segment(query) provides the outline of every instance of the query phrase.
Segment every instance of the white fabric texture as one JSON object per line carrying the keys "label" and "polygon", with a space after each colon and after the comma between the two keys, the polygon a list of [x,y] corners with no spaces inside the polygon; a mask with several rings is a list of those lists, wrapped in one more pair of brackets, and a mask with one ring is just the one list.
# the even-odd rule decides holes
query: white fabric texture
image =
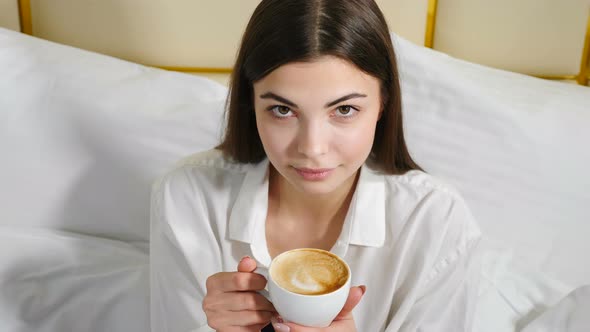
{"label": "white fabric texture", "polygon": [[200,77],[154,69],[34,38],[7,30],[0,29],[0,162],[0,173],[1,225],[47,227],[129,241],[147,242],[149,235],[149,192],[152,181],[176,160],[193,152],[210,148],[219,140],[222,121],[222,111],[227,89],[221,85]]}
{"label": "white fabric texture", "polygon": [[557,304],[544,312],[538,317],[524,328],[521,332],[587,332],[590,327],[590,285],[586,285],[578,288],[573,291]]}
{"label": "white fabric texture", "polygon": [[0,330],[4,332],[47,332],[80,331],[105,332],[120,331],[149,331],[149,322],[147,315],[149,304],[149,295],[147,291],[149,283],[149,260],[145,251],[123,242],[48,229],[10,226],[0,226]]}
{"label": "white fabric texture", "polygon": [[[355,320],[359,331],[470,331],[479,278],[478,244],[480,232],[467,207],[457,192],[423,172],[413,171],[397,176],[381,174],[364,165],[361,172],[342,231],[331,251],[346,260],[352,270],[352,285],[367,285],[367,292],[355,310]],[[268,159],[256,164],[238,164],[227,161],[217,149],[188,157],[155,184],[153,192],[150,249],[151,283],[151,331],[191,331],[207,324],[205,313],[201,309],[208,277],[222,271],[235,271],[241,258],[247,255],[256,259],[260,268],[267,269],[271,261],[265,238],[265,224],[268,199]]]}
{"label": "white fabric texture", "polygon": [[412,155],[426,171],[453,184],[464,196],[488,241],[494,247],[509,248],[515,257],[531,264],[537,271],[575,287],[590,283],[590,264],[581,264],[590,249],[590,242],[586,239],[590,231],[590,178],[587,167],[590,163],[590,88],[543,80],[473,64],[413,44],[401,38],[394,38],[399,59],[407,142]]}
{"label": "white fabric texture", "polygon": [[223,106],[227,89],[213,81],[200,77],[154,69],[35,38],[0,28],[0,194],[0,330],[4,332],[123,331],[149,331],[149,282],[148,256],[150,188],[154,180],[180,158],[196,151],[210,148],[219,141]]}
{"label": "white fabric texture", "polygon": [[[0,215],[4,243],[0,257],[0,322],[7,322],[6,332],[32,331],[42,321],[42,331],[103,331],[143,331],[148,319],[146,267],[141,278],[136,275],[141,268],[122,271],[113,285],[137,279],[129,292],[119,287],[117,311],[87,313],[85,305],[69,305],[64,301],[42,302],[18,285],[26,274],[38,289],[55,289],[64,294],[78,293],[75,303],[89,302],[96,308],[114,306],[108,275],[122,265],[139,266],[145,263],[149,224],[149,192],[152,181],[178,159],[197,151],[209,149],[219,141],[225,87],[200,77],[162,71],[0,29]],[[590,265],[586,264],[590,243],[586,240],[590,220],[589,177],[585,166],[590,164],[590,111],[590,88],[542,80],[468,63],[394,37],[399,63],[403,95],[406,135],[411,153],[428,172],[458,188],[485,234],[482,287],[475,321],[476,331],[503,332],[522,327],[577,287],[590,282]],[[116,263],[87,251],[88,236],[72,245],[62,246],[72,241],[54,235],[53,231],[76,238],[81,234],[123,241],[140,249],[144,256],[135,253]],[[107,271],[81,283],[72,282],[65,270],[56,270],[50,279],[37,265],[47,257],[49,261],[76,269],[83,264]],[[105,249],[116,242],[107,241],[92,249],[115,253],[119,247]],[[42,236],[25,238],[20,235],[46,229]],[[75,317],[83,317],[89,324],[81,330]],[[21,289],[22,298],[8,290]],[[136,322],[127,322],[130,315]]]}
{"label": "white fabric texture", "polygon": [[543,311],[560,301],[572,288],[561,281],[553,279],[542,273],[528,262],[516,257],[513,249],[491,249],[485,238],[481,245],[484,252],[482,259],[482,277],[477,304],[474,331],[480,332],[519,331]]}

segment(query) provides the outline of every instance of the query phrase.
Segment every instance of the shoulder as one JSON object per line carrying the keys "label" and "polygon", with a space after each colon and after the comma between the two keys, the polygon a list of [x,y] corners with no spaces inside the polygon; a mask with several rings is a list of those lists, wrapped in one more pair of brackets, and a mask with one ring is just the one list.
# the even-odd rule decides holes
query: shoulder
{"label": "shoulder", "polygon": [[157,179],[154,183],[152,189],[154,191],[162,190],[164,187],[169,188],[181,188],[185,187],[206,189],[209,186],[222,186],[224,180],[242,177],[251,169],[252,164],[246,164],[235,162],[225,157],[221,151],[216,149],[196,153],[183,158],[178,161],[166,172]]}
{"label": "shoulder", "polygon": [[194,168],[222,170],[232,172],[239,172],[245,169],[248,169],[249,164],[244,164],[233,161],[226,157],[221,150],[215,149],[199,152],[198,152],[183,158],[176,162],[175,168],[180,168],[189,169]]}
{"label": "shoulder", "polygon": [[208,170],[220,172],[235,173],[241,173],[246,172],[253,166],[250,164],[239,163],[226,158],[221,150],[214,149],[200,152],[188,156],[178,161],[174,166],[174,170]]}
{"label": "shoulder", "polygon": [[154,222],[166,223],[178,227],[183,227],[188,230],[203,226],[207,227],[215,219],[209,218],[214,214],[223,212],[231,205],[236,193],[240,187],[246,174],[253,165],[237,163],[228,159],[218,150],[210,150],[190,155],[178,161],[152,184],[151,193],[151,214],[155,217]]}
{"label": "shoulder", "polygon": [[409,207],[430,207],[433,209],[444,209],[452,206],[466,210],[468,210],[467,204],[458,189],[449,182],[439,177],[434,176],[418,170],[413,170],[401,175],[385,175],[386,196],[390,199],[396,201],[403,200],[404,204]]}
{"label": "shoulder", "polygon": [[178,161],[166,172],[154,181],[151,188],[151,205],[155,208],[167,204],[177,206],[184,206],[188,210],[194,209],[196,205],[210,208],[214,207],[218,208],[231,203],[242,184],[249,170],[253,168],[255,164],[238,163],[228,159],[218,150],[210,150],[190,155]]}
{"label": "shoulder", "polygon": [[460,247],[464,250],[477,242],[481,236],[480,229],[466,201],[456,187],[442,179],[414,169],[402,175],[385,175],[387,202],[390,209],[398,211],[394,214],[404,221],[404,228],[412,229],[416,227],[431,233],[431,239],[437,239],[441,241],[443,246]]}
{"label": "shoulder", "polygon": [[386,186],[390,190],[400,191],[404,193],[414,193],[415,197],[420,197],[433,194],[438,197],[444,197],[448,199],[462,199],[458,190],[450,183],[438,177],[433,176],[420,170],[412,170],[400,175],[385,175]]}

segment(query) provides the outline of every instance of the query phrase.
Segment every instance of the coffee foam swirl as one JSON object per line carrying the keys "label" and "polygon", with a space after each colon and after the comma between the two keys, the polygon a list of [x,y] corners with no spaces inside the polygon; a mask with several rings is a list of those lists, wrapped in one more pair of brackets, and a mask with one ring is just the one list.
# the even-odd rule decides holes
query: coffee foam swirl
{"label": "coffee foam swirl", "polygon": [[281,287],[295,293],[307,295],[317,295],[326,294],[336,290],[346,283],[348,276],[348,271],[345,265],[337,258],[331,254],[316,250],[310,249],[303,249],[290,252],[281,256],[273,262],[271,273],[273,280]]}

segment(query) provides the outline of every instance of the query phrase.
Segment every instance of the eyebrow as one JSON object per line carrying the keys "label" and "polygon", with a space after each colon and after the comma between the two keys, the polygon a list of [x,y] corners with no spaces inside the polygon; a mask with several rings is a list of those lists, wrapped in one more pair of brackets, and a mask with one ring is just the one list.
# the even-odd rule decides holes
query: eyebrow
{"label": "eyebrow", "polygon": [[[299,107],[291,101],[272,92],[267,92],[259,96],[262,99],[273,99],[292,107],[297,108]],[[368,96],[360,93],[350,93],[326,104],[324,107],[326,108],[330,107],[347,100],[355,98],[363,98]]]}

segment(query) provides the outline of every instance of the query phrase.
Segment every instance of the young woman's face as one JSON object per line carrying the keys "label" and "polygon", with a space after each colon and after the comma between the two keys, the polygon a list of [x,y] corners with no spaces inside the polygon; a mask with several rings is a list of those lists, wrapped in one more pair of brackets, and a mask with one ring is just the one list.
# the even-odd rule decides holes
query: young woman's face
{"label": "young woman's face", "polygon": [[354,180],[356,173],[367,158],[371,150],[376,126],[381,111],[380,84],[379,80],[363,72],[351,63],[332,56],[325,56],[310,62],[300,62],[287,64],[278,68],[254,84],[256,122],[260,137],[269,160],[278,172],[297,190],[311,194],[328,194]]}

